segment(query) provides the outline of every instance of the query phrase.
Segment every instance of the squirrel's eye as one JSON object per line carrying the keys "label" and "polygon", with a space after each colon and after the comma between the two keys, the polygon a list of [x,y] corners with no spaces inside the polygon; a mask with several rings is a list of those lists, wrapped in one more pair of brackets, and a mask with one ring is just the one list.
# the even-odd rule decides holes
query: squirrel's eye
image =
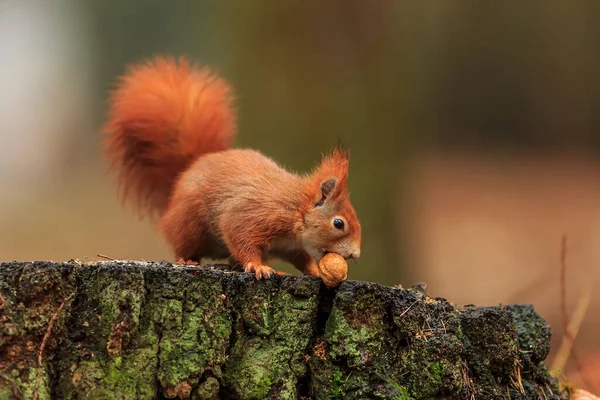
{"label": "squirrel's eye", "polygon": [[343,220],[339,219],[340,218],[336,218],[333,220],[333,224],[335,228],[339,230],[343,230],[344,228],[344,224]]}

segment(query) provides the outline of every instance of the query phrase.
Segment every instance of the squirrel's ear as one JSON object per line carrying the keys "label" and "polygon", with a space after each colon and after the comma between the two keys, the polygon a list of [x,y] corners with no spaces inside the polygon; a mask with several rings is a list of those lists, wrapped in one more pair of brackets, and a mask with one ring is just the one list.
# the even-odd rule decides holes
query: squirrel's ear
{"label": "squirrel's ear", "polygon": [[329,196],[334,189],[337,183],[337,179],[334,177],[332,177],[322,182],[320,186],[322,195],[325,197]]}
{"label": "squirrel's ear", "polygon": [[317,207],[323,205],[323,204],[327,198],[333,191],[337,183],[337,178],[333,177],[332,177],[320,183],[321,199],[314,205],[317,206]]}

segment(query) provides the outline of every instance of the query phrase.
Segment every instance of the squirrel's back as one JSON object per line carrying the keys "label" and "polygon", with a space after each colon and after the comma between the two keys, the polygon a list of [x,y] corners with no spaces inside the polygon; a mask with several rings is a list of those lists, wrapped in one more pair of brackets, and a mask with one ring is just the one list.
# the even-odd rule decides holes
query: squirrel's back
{"label": "squirrel's back", "polygon": [[225,150],[230,147],[237,128],[236,117],[233,107],[233,92],[228,83],[207,68],[197,68],[182,58],[178,61],[168,58],[158,57],[150,61],[132,66],[120,80],[110,99],[108,120],[103,130],[105,137],[105,154],[118,174],[118,183],[124,199],[133,200],[141,211],[164,211],[179,176],[201,155]]}
{"label": "squirrel's back", "polygon": [[[260,201],[262,206],[267,209],[275,203],[289,201],[293,198],[293,203],[302,200],[306,200],[302,195],[299,199],[297,193],[302,193],[303,178],[299,175],[289,172],[270,158],[257,151],[249,149],[231,149],[223,152],[208,154],[197,159],[182,175],[177,184],[176,192],[182,194],[189,192],[191,196],[202,193],[202,202],[224,205],[231,200],[240,203],[250,199],[252,205],[256,206],[256,201]],[[294,196],[289,195],[290,191]]]}

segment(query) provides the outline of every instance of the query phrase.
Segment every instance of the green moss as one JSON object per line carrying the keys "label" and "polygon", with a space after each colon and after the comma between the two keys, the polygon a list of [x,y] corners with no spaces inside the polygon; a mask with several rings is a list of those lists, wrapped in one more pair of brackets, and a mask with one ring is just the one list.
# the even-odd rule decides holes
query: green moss
{"label": "green moss", "polygon": [[44,326],[47,326],[52,314],[52,308],[53,304],[42,304],[34,308],[29,308],[23,307],[22,324],[21,326],[27,331],[42,330]]}
{"label": "green moss", "polygon": [[268,292],[264,297],[256,297],[243,311],[242,316],[247,327],[258,335],[267,336],[271,334],[274,327],[273,319],[274,315],[270,312],[271,304],[271,297]]}
{"label": "green moss", "polygon": [[195,277],[185,274],[174,275],[170,274],[170,278],[181,280],[181,290],[179,299],[165,299],[159,289],[152,295],[152,299],[149,303],[153,310],[152,314],[154,318],[155,328],[162,333],[159,344],[159,366],[158,379],[163,388],[175,387],[180,383],[186,381],[193,386],[199,381],[204,371],[224,364],[231,331],[231,322],[221,297],[223,289],[219,281],[205,277]]}
{"label": "green moss", "polygon": [[214,327],[214,331],[217,336],[221,338],[228,338],[231,333],[231,329],[232,324],[230,319],[226,316],[222,315],[218,317],[218,321]]}
{"label": "green moss", "polygon": [[220,385],[217,379],[213,377],[208,377],[205,382],[202,382],[197,389],[193,397],[198,400],[216,400],[218,397]]}
{"label": "green moss", "polygon": [[246,341],[238,341],[232,350],[232,356],[235,362],[228,362],[228,366],[225,378],[233,390],[241,399],[260,399],[265,398],[271,388],[273,371],[271,367],[273,359],[273,350],[259,338],[252,338]]}
{"label": "green moss", "polygon": [[[159,345],[159,369],[158,378],[162,387],[174,387],[192,374],[201,372],[203,366],[200,353],[199,345],[195,339],[196,334],[202,317],[198,312],[186,313],[187,317],[184,324],[183,317],[182,302],[178,300],[168,300],[162,303],[163,309],[163,318],[162,323],[163,333]],[[186,357],[182,357],[185,353]]]}
{"label": "green moss", "polygon": [[[0,382],[0,400],[9,400],[15,398],[14,393],[10,386],[7,382]],[[1,381],[3,379],[1,378],[0,378]]]}
{"label": "green moss", "polygon": [[297,390],[299,378],[307,372],[301,361],[313,335],[313,330],[316,323],[317,308],[316,295],[319,289],[319,282],[313,279],[310,287],[303,284],[299,293],[294,286],[294,280],[304,281],[308,278],[284,277],[280,287],[277,278],[259,282],[245,278],[240,280],[234,289],[238,298],[243,300],[239,303],[235,303],[239,299],[234,299],[234,306],[240,309],[234,329],[236,333],[235,340],[225,367],[224,379],[227,386],[231,388],[236,397],[243,399],[257,399],[272,397],[283,399],[296,399],[298,395]]}
{"label": "green moss", "polygon": [[332,375],[331,388],[331,393],[330,398],[335,399],[342,399],[343,397],[343,384],[344,384],[342,372],[341,371],[336,369],[333,373]]}
{"label": "green moss", "polygon": [[[470,307],[460,313],[462,327],[465,337],[465,355],[471,371],[477,374],[484,385],[492,386],[496,385],[494,376],[504,376],[509,384],[509,377],[514,371],[514,367],[519,359],[517,336],[511,315],[506,309],[499,307],[488,307],[474,308]],[[485,320],[485,324],[480,323]]]}
{"label": "green moss", "polygon": [[375,393],[375,396],[378,397],[384,398],[389,398],[395,400],[414,400],[414,399],[410,394],[408,390],[403,386],[395,382],[390,382],[390,386],[392,386],[396,392],[392,397],[387,396],[385,395],[381,395],[380,397],[379,393]]}
{"label": "green moss", "polygon": [[377,293],[381,286],[363,283],[357,288],[343,282],[338,290],[326,323],[323,337],[324,341],[320,346],[319,353],[311,359],[312,385],[318,397],[356,399],[370,397],[375,393],[379,393],[379,397],[390,398],[398,393],[389,382],[399,378],[398,371],[394,369],[398,339],[389,334],[389,326],[386,318],[387,308],[385,298],[379,297]]}
{"label": "green moss", "polygon": [[152,397],[156,392],[156,379],[158,340],[156,333],[140,325],[140,317],[145,297],[144,277],[141,271],[113,269],[102,266],[97,268],[83,271],[83,283],[79,303],[71,329],[76,332],[77,342],[71,342],[62,350],[70,357],[64,357],[57,366],[59,381],[57,391],[62,398],[109,398],[116,395],[126,398]]}
{"label": "green moss", "polygon": [[506,307],[511,314],[517,335],[519,349],[521,352],[521,359],[524,369],[529,369],[541,362],[545,360],[550,350],[550,345],[551,329],[548,323],[535,312],[533,306],[529,305],[510,305]]}
{"label": "green moss", "polygon": [[267,374],[268,375],[263,375],[262,379],[258,382],[257,386],[257,390],[256,393],[259,398],[265,398],[269,392],[272,386],[272,377]]}
{"label": "green moss", "polygon": [[72,397],[81,398],[152,398],[157,391],[156,380],[156,372],[158,368],[158,338],[153,329],[139,332],[140,336],[135,339],[124,354],[108,357],[100,352],[91,359],[72,364],[64,377],[63,384]]}
{"label": "green moss", "polygon": [[[17,398],[14,396],[15,390],[20,396],[20,398],[32,399],[35,392],[35,385],[37,374],[37,368],[29,368],[25,371],[21,371],[13,369],[10,374],[0,373],[0,399],[12,399]],[[39,400],[51,400],[50,389],[50,380],[46,371],[42,369],[42,371],[37,392]]]}
{"label": "green moss", "polygon": [[[461,349],[460,343],[453,335],[442,335],[430,338],[426,341],[422,339],[414,340],[411,345],[411,349],[403,354],[402,366],[405,385],[412,396],[416,398],[424,398],[450,394],[456,395],[460,393],[463,388]],[[444,352],[439,349],[446,349]]]}
{"label": "green moss", "polygon": [[[290,400],[302,397],[358,399],[373,398],[406,400],[421,399],[510,398],[537,399],[542,393],[559,392],[543,363],[549,344],[549,328],[531,307],[519,306],[456,309],[443,299],[434,299],[414,291],[387,288],[376,284],[346,281],[337,290],[322,288],[319,279],[287,276],[258,281],[247,274],[223,273],[207,268],[174,268],[168,264],[150,264],[111,262],[93,266],[74,267],[71,263],[0,267],[0,294],[7,307],[0,306],[0,351],[11,356],[11,364],[3,362],[0,380],[0,397],[12,397],[13,387],[30,399],[35,380],[37,348],[46,330],[48,321],[66,295],[77,290],[77,295],[58,318],[46,347],[39,398],[49,398],[49,386],[58,398],[162,398],[192,391],[191,398],[213,400],[219,397],[245,399],[272,398]],[[511,381],[518,361],[522,364],[521,376],[525,394],[521,394]]]}
{"label": "green moss", "polygon": [[[38,352],[50,321],[65,299],[70,297],[76,291],[76,282],[71,265],[47,263],[15,263],[13,264],[0,264],[0,354],[2,354],[2,367],[0,371],[0,390],[9,393],[18,392],[24,398],[33,398],[38,370]],[[49,373],[52,369],[50,360],[55,350],[61,343],[66,331],[64,324],[69,314],[70,302],[66,304],[55,320],[44,349],[44,357],[37,392],[39,399],[50,399],[51,377]]]}
{"label": "green moss", "polygon": [[380,300],[371,295],[364,295],[359,298],[347,292],[341,292],[336,299],[325,329],[325,337],[330,345],[330,357],[335,358],[344,357],[350,367],[359,367],[370,361],[379,354],[382,344],[380,340],[385,330],[384,316],[385,308]]}
{"label": "green moss", "polygon": [[456,327],[455,334],[456,337],[462,342],[463,338],[464,340],[464,335],[460,323],[458,323]]}
{"label": "green moss", "polygon": [[74,369],[71,378],[73,386],[72,396],[80,398],[152,398],[156,392],[156,386],[153,379],[153,371],[156,367],[151,360],[143,357],[153,355],[150,351],[146,353],[142,352],[126,358],[118,357],[105,361],[83,361]]}
{"label": "green moss", "polygon": [[[392,302],[382,293],[385,289],[378,285],[353,282],[343,284],[339,289],[326,325],[324,337],[328,349],[325,360],[311,361],[313,385],[321,395],[331,397],[339,396],[339,372],[343,375],[343,398],[365,398],[375,394],[381,398],[432,398],[436,397],[463,398],[462,352],[464,348],[456,332],[460,332],[460,321],[452,306],[444,301],[428,298],[412,291],[394,291],[399,297]],[[315,377],[321,374],[329,377],[330,381]]]}

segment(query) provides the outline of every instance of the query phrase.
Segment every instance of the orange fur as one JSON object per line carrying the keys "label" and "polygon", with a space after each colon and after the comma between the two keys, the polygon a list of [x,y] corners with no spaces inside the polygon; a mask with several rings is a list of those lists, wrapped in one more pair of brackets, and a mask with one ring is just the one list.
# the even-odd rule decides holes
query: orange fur
{"label": "orange fur", "polygon": [[228,149],[236,130],[235,114],[232,108],[232,91],[228,83],[207,68],[197,69],[182,58],[178,63],[168,58],[158,57],[151,61],[130,67],[128,73],[122,77],[110,100],[109,117],[104,129],[106,135],[105,148],[112,165],[119,173],[119,183],[124,199],[133,198],[141,210],[164,210],[177,178],[199,155]]}
{"label": "orange fur", "polygon": [[[161,215],[159,227],[177,257],[187,261],[200,262],[202,258],[232,258],[260,278],[267,277],[273,272],[266,264],[269,257],[274,256],[290,262],[305,274],[318,275],[317,262],[327,252],[336,252],[347,258],[357,258],[360,254],[361,233],[359,220],[350,202],[347,187],[350,154],[339,147],[326,157],[312,173],[305,176],[290,173],[269,158],[254,150],[229,148],[236,129],[235,115],[232,109],[232,93],[229,84],[206,69],[196,69],[182,59],[178,64],[170,59],[158,58],[153,61],[130,68],[111,98],[109,117],[104,130],[106,137],[106,155],[117,172],[124,199],[132,199],[141,211],[158,210]],[[336,228],[333,222],[336,218],[344,221],[343,229]]]}

